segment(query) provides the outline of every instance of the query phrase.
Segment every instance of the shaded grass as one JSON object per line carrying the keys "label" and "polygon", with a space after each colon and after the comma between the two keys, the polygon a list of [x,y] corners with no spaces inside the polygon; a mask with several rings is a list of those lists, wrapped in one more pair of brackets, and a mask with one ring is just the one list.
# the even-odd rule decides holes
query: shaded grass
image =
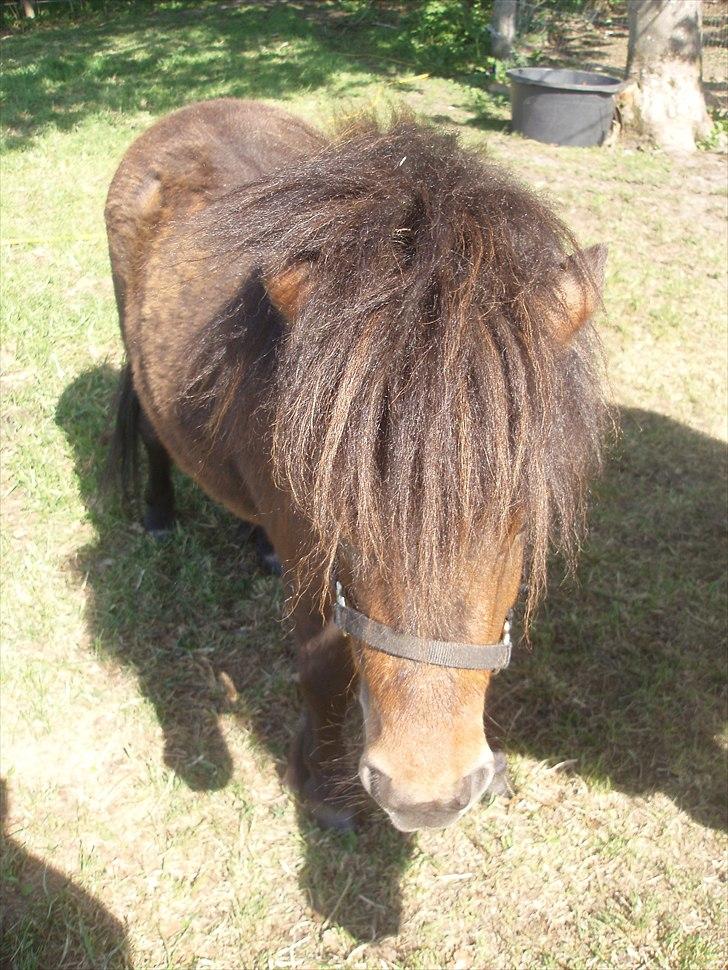
{"label": "shaded grass", "polygon": [[[68,131],[90,118],[120,121],[119,116],[143,112],[156,116],[189,101],[219,96],[264,97],[285,100],[326,89],[327,98],[355,98],[376,79],[396,77],[409,67],[415,73],[431,69],[434,65],[408,41],[409,29],[384,31],[372,15],[365,15],[357,4],[305,3],[198,4],[190,7],[161,2],[152,9],[132,8],[109,20],[42,30],[16,39],[5,59],[3,86],[7,146],[21,148],[43,131]],[[474,89],[472,96],[502,114],[501,100]]]}
{"label": "shaded grass", "polygon": [[[7,40],[8,129],[2,201],[3,407],[3,769],[10,791],[3,879],[8,906],[3,959],[15,966],[334,966],[527,966],[718,966],[723,953],[725,703],[720,676],[725,625],[725,263],[724,168],[709,155],[681,168],[659,155],[551,149],[499,134],[503,108],[472,85],[419,75],[383,60],[385,49],[327,18],[345,5],[302,5],[164,5],[156,12],[134,10],[78,28],[49,28]],[[212,93],[276,97],[311,117],[324,115],[344,97],[367,100],[399,95],[430,116],[455,125],[552,197],[586,243],[606,239],[611,246],[604,334],[623,429],[598,488],[577,586],[555,580],[534,632],[533,651],[519,650],[511,670],[496,680],[489,710],[509,748],[517,792],[512,802],[484,805],[452,830],[404,839],[374,813],[349,840],[319,832],[299,815],[278,780],[297,718],[296,688],[276,582],[259,574],[236,523],[180,477],[180,525],[167,545],[154,544],[97,489],[120,352],[101,218],[104,192],[123,149],[155,114]]]}
{"label": "shaded grass", "polygon": [[724,572],[726,475],[728,471],[725,445],[665,417],[636,408],[624,408],[620,415],[621,434],[596,493],[589,540],[583,551],[577,590],[554,584],[533,635],[539,648],[506,677],[508,683],[495,692],[493,718],[505,724],[519,712],[506,743],[541,761],[560,751],[577,759],[579,770],[592,787],[644,794],[661,789],[702,824],[720,827],[725,824],[724,751],[720,739],[725,727],[726,699],[722,662],[727,604]]}

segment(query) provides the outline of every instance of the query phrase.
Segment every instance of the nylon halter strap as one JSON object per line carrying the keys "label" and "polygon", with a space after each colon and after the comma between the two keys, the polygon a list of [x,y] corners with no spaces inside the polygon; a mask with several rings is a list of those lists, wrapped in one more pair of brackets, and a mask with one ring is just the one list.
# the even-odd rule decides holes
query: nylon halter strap
{"label": "nylon halter strap", "polygon": [[341,631],[364,642],[375,649],[393,656],[417,662],[452,668],[479,670],[500,671],[508,666],[511,656],[511,639],[510,634],[512,611],[508,612],[500,642],[492,644],[476,644],[434,640],[401,633],[366,616],[347,605],[341,583],[335,580],[335,596],[333,610],[333,621]]}

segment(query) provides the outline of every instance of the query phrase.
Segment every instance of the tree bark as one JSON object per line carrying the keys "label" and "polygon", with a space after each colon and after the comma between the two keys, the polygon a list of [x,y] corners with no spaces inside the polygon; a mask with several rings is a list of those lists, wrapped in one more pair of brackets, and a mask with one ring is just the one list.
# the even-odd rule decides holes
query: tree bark
{"label": "tree bark", "polygon": [[694,151],[697,137],[705,137],[711,128],[702,88],[702,0],[629,0],[629,47],[626,73],[629,83],[621,96],[622,120],[626,130],[669,151]]}
{"label": "tree bark", "polygon": [[513,44],[516,34],[517,12],[517,0],[493,0],[493,5],[491,21],[492,52],[495,57],[501,59],[508,59],[513,54]]}

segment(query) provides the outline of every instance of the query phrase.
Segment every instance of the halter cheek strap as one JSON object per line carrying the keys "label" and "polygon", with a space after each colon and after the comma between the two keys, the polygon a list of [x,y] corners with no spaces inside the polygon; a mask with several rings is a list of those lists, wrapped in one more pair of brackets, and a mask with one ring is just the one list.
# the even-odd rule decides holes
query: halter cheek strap
{"label": "halter cheek strap", "polygon": [[501,640],[494,644],[476,644],[426,639],[398,632],[349,607],[346,603],[341,583],[336,580],[333,613],[334,623],[345,633],[362,641],[375,649],[393,656],[417,662],[452,668],[498,671],[508,666],[511,655],[511,641],[510,632],[512,611],[510,611],[504,625]]}

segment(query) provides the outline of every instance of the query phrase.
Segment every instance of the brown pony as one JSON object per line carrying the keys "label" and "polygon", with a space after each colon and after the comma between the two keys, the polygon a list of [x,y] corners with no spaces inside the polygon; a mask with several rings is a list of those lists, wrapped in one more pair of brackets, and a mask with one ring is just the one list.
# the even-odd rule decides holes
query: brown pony
{"label": "brown pony", "polygon": [[[155,124],[130,147],[111,184],[106,209],[113,279],[129,364],[124,373],[114,446],[127,479],[133,471],[137,433],[149,458],[145,524],[152,533],[169,529],[174,519],[171,459],[231,512],[257,527],[260,550],[284,569],[298,649],[305,718],[290,760],[289,780],[324,825],[351,825],[352,811],[341,799],[342,721],[356,685],[364,714],[365,740],[358,771],[364,786],[401,830],[445,825],[457,818],[494,783],[495,762],[483,730],[484,699],[495,663],[459,663],[471,652],[503,648],[504,619],[516,598],[525,565],[529,576],[528,613],[543,585],[549,540],[570,552],[581,520],[586,482],[598,456],[604,413],[592,316],[599,305],[605,248],[579,251],[571,234],[545,204],[492,163],[458,145],[456,138],[400,113],[383,125],[361,116],[329,138],[276,107],[253,102],[221,100],[188,106]],[[348,637],[343,616],[360,618]],[[335,578],[341,591],[339,613],[331,587]]]}

